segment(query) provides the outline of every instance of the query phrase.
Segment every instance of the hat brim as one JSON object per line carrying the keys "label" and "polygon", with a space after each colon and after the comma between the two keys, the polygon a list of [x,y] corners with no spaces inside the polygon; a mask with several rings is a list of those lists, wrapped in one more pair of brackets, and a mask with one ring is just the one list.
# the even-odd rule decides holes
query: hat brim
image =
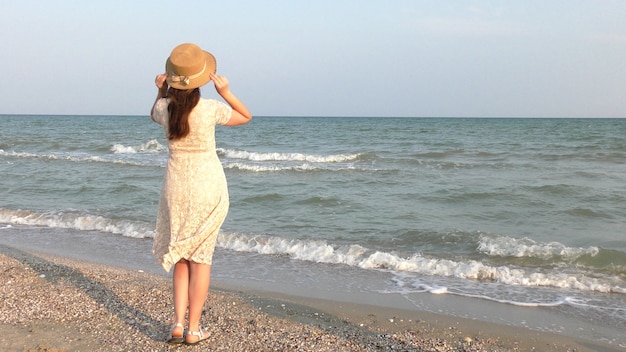
{"label": "hat brim", "polygon": [[[188,90],[197,88],[202,86],[206,84],[211,80],[210,75],[216,73],[216,60],[214,56],[210,53],[206,51],[203,51],[206,65],[204,70],[199,76],[189,79],[189,84],[184,84],[180,82],[173,82],[168,78],[167,82],[169,86],[177,89],[184,90]],[[166,62],[166,73],[174,72],[173,64],[171,62],[169,56]]]}

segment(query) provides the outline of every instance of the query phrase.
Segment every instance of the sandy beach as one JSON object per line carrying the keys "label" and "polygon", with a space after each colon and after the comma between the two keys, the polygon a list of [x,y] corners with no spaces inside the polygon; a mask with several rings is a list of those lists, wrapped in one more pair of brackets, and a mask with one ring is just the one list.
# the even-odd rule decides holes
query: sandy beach
{"label": "sandy beach", "polygon": [[623,351],[617,347],[569,337],[427,313],[266,294],[259,292],[243,292],[234,288],[212,286],[202,320],[212,337],[198,346],[172,345],[165,344],[173,311],[170,278],[141,271],[90,263],[0,245],[0,350],[7,351],[317,351]]}

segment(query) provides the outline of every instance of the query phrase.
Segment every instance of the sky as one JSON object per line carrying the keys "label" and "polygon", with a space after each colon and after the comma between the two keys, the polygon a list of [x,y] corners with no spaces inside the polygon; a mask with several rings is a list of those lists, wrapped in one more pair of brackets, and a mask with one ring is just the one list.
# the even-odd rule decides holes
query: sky
{"label": "sky", "polygon": [[[156,94],[153,77],[163,72],[166,58],[178,43],[193,42],[217,56],[218,74],[227,76],[232,90],[256,116],[495,117],[626,117],[626,0],[477,0],[473,1],[409,0],[325,0],[141,1],[20,0],[4,2],[0,14],[0,63],[3,78],[0,82],[0,114],[148,115]],[[211,85],[202,88],[204,98],[219,98]]]}

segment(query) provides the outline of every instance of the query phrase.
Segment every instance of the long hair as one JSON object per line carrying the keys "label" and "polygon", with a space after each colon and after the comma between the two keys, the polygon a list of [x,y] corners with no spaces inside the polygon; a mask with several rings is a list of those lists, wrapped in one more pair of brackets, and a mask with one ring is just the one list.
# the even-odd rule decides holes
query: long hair
{"label": "long hair", "polygon": [[182,90],[170,87],[167,96],[170,100],[168,107],[169,116],[168,129],[168,140],[174,140],[182,138],[189,134],[189,124],[188,119],[191,111],[198,103],[200,99],[200,89],[198,88],[187,90]]}

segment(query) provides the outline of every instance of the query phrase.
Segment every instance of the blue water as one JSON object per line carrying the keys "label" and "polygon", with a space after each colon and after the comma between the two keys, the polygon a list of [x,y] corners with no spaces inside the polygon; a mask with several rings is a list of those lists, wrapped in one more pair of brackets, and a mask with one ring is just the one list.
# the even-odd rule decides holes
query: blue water
{"label": "blue water", "polygon": [[[518,119],[257,117],[248,126],[217,128],[218,151],[228,178],[232,207],[219,239],[216,255],[232,265],[214,269],[214,277],[241,277],[281,284],[320,280],[331,286],[344,284],[346,292],[399,295],[418,305],[422,298],[437,295],[465,297],[528,309],[556,310],[565,317],[626,330],[626,119]],[[28,231],[61,243],[70,240],[69,231],[128,239],[142,247],[154,234],[154,220],[168,149],[161,128],[147,117],[101,116],[24,116],[0,115],[0,236]],[[266,267],[281,267],[287,272],[324,271],[324,278],[285,277]],[[626,346],[625,336],[602,336],[597,339]]]}

